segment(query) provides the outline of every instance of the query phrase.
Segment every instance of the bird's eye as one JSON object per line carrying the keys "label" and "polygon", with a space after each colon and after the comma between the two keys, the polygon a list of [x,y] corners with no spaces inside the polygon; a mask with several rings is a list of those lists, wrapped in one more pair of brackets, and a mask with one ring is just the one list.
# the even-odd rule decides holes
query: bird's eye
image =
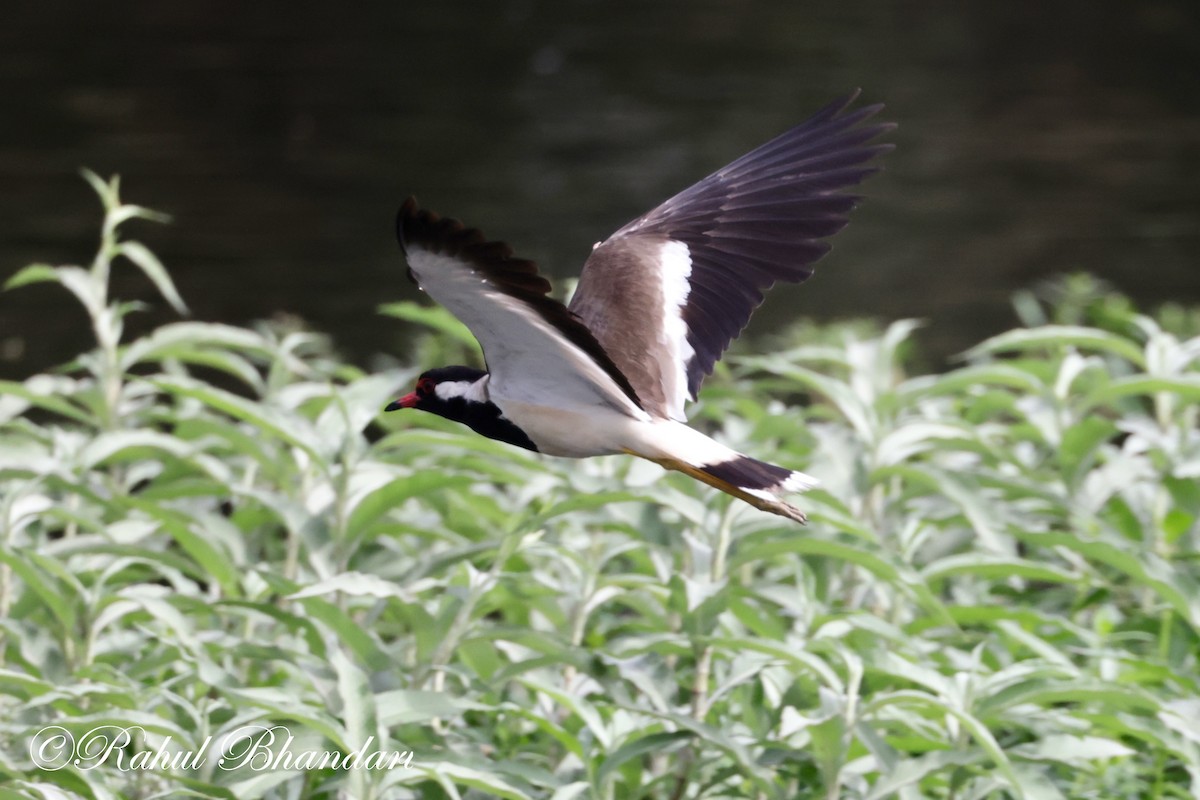
{"label": "bird's eye", "polygon": [[430,395],[434,393],[434,382],[428,378],[421,378],[418,382],[416,388],[417,393],[421,395]]}

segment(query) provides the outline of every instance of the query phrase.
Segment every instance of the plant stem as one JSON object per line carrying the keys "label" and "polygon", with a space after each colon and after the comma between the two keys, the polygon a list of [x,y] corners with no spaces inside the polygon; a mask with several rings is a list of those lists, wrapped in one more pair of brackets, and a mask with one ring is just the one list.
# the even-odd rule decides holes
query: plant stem
{"label": "plant stem", "polygon": [[707,712],[707,692],[710,673],[713,649],[711,645],[706,645],[701,651],[697,661],[692,688],[692,699],[691,716],[699,722],[703,722]]}

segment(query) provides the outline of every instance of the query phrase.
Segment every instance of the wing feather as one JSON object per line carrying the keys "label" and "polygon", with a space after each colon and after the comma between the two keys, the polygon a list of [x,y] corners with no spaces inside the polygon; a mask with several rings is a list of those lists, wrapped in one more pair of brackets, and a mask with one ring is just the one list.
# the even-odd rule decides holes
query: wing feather
{"label": "wing feather", "polygon": [[[591,331],[652,413],[683,420],[685,399],[695,399],[699,386],[776,281],[800,283],[812,274],[812,265],[831,248],[824,239],[842,229],[859,198],[843,191],[878,170],[867,163],[893,146],[869,143],[894,125],[864,123],[883,108],[879,104],[848,110],[858,92],[822,108],[807,121],[745,155],[620,229],[594,249],[585,265],[570,308]],[[671,340],[677,331],[685,331],[686,341]],[[678,277],[681,268],[687,274],[681,291]]]}
{"label": "wing feather", "polygon": [[508,396],[523,395],[542,403],[547,396],[578,405],[602,403],[626,413],[641,414],[641,405],[636,392],[593,335],[564,305],[548,296],[550,286],[531,261],[515,257],[506,243],[487,240],[479,230],[467,228],[461,222],[419,209],[414,198],[408,198],[397,215],[397,236],[408,260],[410,278],[466,325],[481,344],[491,377],[489,385],[494,388],[504,386]]}

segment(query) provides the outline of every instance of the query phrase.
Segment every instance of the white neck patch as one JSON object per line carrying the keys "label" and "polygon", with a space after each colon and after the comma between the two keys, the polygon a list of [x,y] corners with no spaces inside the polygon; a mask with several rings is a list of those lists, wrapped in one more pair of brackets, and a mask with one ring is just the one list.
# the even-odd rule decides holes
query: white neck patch
{"label": "white neck patch", "polygon": [[434,392],[439,399],[446,401],[457,398],[463,398],[469,402],[482,403],[490,402],[487,390],[488,375],[484,375],[475,382],[459,381],[441,382],[435,385]]}

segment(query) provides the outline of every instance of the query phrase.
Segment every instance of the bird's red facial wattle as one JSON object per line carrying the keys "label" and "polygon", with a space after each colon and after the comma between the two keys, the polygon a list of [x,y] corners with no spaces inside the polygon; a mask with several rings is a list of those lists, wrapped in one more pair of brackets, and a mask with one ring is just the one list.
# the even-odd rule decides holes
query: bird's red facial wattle
{"label": "bird's red facial wattle", "polygon": [[385,411],[392,411],[402,409],[419,407],[419,405],[423,399],[433,394],[435,385],[431,379],[422,377],[418,382],[414,391],[394,401],[385,408]]}

